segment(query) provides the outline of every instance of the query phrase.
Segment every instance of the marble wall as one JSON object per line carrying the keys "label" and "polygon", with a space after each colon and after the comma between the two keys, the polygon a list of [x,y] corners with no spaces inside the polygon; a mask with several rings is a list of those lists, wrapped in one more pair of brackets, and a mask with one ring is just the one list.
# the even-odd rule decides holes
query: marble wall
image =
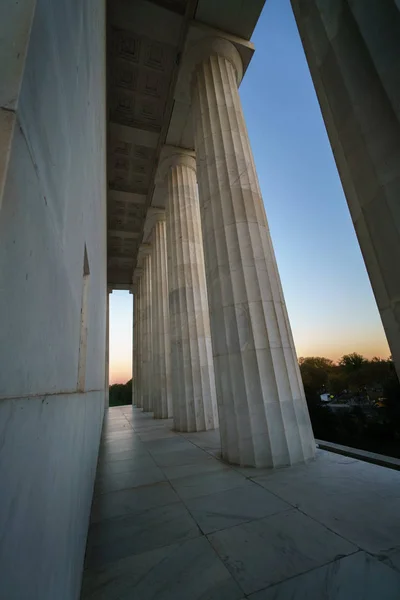
{"label": "marble wall", "polygon": [[1,447],[0,468],[0,534],[2,540],[0,562],[0,598],[54,600],[78,598],[87,529],[105,397],[106,269],[105,2],[96,0],[82,2],[40,0],[18,4],[15,15],[10,1],[0,8],[0,32],[6,48],[0,59],[0,90],[1,116],[6,113],[13,124],[12,133],[7,139],[1,135],[0,161],[3,171],[0,219],[0,430]]}

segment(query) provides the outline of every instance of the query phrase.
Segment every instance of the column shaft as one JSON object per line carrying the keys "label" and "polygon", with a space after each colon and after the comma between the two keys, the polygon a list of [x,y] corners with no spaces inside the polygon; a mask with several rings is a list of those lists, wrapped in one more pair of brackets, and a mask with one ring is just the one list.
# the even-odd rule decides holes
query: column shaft
{"label": "column shaft", "polygon": [[109,409],[109,292],[107,289],[106,312],[106,330],[105,351],[105,409]]}
{"label": "column shaft", "polygon": [[139,306],[137,284],[136,284],[134,289],[133,302],[133,326],[132,349],[132,404],[138,406],[137,373],[138,375],[138,352],[137,341],[139,329],[139,316],[138,312]]}
{"label": "column shaft", "polygon": [[151,367],[152,351],[152,334],[151,311],[151,255],[146,255],[143,260],[143,267],[144,271],[143,278],[143,295],[144,301],[142,322],[143,324],[143,342],[142,365],[142,396],[143,410],[147,412],[152,411],[152,378],[153,376]]}
{"label": "column shaft", "polygon": [[292,336],[258,181],[237,87],[236,71],[231,61],[213,54],[198,64],[194,74],[192,90],[194,131],[207,282],[208,288],[215,371],[223,457],[230,462],[244,465],[277,467],[304,461],[314,456],[315,446]]}
{"label": "column shaft", "polygon": [[208,307],[200,218],[194,158],[183,156],[182,161],[179,156],[168,168],[167,229],[168,271],[171,349],[171,366],[174,427],[179,431],[199,431],[215,428],[218,423]]}
{"label": "column shaft", "polygon": [[400,4],[394,0],[344,1],[310,0],[305,5],[298,0],[292,0],[292,5],[338,169],[356,232],[398,375],[400,376],[400,270],[398,264],[400,253],[400,215],[399,206],[400,184]]}
{"label": "column shaft", "polygon": [[154,418],[168,418],[172,416],[171,376],[170,361],[169,316],[167,269],[166,233],[165,216],[155,223],[152,234],[152,330],[153,352],[153,375],[154,403],[153,408]]}
{"label": "column shaft", "polygon": [[136,327],[135,331],[136,335],[136,366],[134,387],[135,389],[135,405],[139,408],[143,407],[142,389],[143,373],[142,357],[143,357],[143,300],[143,274],[137,278],[134,300],[136,304],[136,310],[135,315],[137,319]]}

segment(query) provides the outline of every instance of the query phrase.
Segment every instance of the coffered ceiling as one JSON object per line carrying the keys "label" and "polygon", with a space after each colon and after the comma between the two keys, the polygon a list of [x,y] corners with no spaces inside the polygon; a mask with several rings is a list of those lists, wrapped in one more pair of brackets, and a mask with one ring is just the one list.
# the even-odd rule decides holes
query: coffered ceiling
{"label": "coffered ceiling", "polygon": [[197,11],[209,26],[216,20],[223,25],[224,20],[223,13],[229,16],[226,21],[235,34],[242,28],[244,34],[249,38],[262,7],[264,0],[245,1],[235,0],[109,0],[107,19],[107,85],[108,131],[107,166],[108,192],[108,285],[115,289],[130,289],[139,247],[143,239],[143,231],[147,210],[153,199],[154,178],[161,149],[165,142],[190,146],[191,134],[187,107],[181,107],[174,96],[180,61],[190,26],[195,22]]}

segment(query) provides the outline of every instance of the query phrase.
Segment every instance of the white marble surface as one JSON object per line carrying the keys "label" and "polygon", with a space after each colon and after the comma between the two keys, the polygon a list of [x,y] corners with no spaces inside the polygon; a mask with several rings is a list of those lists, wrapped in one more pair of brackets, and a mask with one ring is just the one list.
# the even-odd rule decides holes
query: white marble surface
{"label": "white marble surface", "polygon": [[141,383],[142,405],[143,410],[147,412],[152,410],[152,389],[153,385],[152,376],[152,322],[151,313],[152,309],[151,304],[151,272],[152,268],[151,255],[147,254],[143,259],[143,310],[141,319],[143,326],[143,330],[141,335],[142,339],[141,366],[142,374]]}
{"label": "white marble surface", "polygon": [[171,357],[172,389],[174,428],[179,431],[199,431],[212,429],[218,426],[214,372],[212,354],[207,292],[205,279],[203,245],[195,168],[195,160],[187,152],[177,149],[175,154],[164,159],[161,165],[167,182],[167,240]]}
{"label": "white marble surface", "polygon": [[171,418],[173,413],[172,402],[171,375],[170,320],[169,314],[168,291],[167,262],[166,234],[165,211],[157,213],[152,232],[152,288],[151,293],[152,315],[152,343],[153,367],[152,371],[153,389],[153,416],[157,419]]}
{"label": "white marble surface", "polygon": [[[172,419],[154,422],[151,414],[123,407],[112,409],[104,430],[96,485],[112,486],[118,476],[124,488],[96,495],[93,504],[86,565],[83,581],[82,600],[117,600],[134,598],[158,600],[241,600],[245,597],[266,600],[397,600],[400,587],[398,518],[391,501],[400,497],[396,472],[319,450],[315,462],[279,470],[233,467],[215,458],[206,448],[208,444],[217,445],[218,430],[187,434],[171,432]],[[368,530],[368,537],[375,536],[374,548],[380,548],[378,558],[362,551],[348,524],[369,511],[369,519],[377,524]],[[152,483],[139,480],[145,470],[152,472],[158,469],[165,479]],[[303,505],[305,489],[326,511],[315,514],[312,506]],[[390,527],[394,530],[391,539],[385,538]],[[334,516],[329,522],[324,519],[329,512]],[[323,493],[329,484],[329,494]]]}
{"label": "white marble surface", "polygon": [[249,594],[273,584],[295,576],[332,561],[339,555],[346,555],[356,552],[358,548],[346,540],[330,531],[306,515],[293,509],[211,534],[209,539],[216,550],[241,586],[245,593]]}
{"label": "white marble surface", "polygon": [[137,268],[134,273],[134,284],[133,288],[134,294],[133,302],[134,302],[134,334],[133,342],[134,346],[133,367],[133,378],[132,391],[133,389],[132,404],[139,408],[142,408],[142,381],[143,377],[142,364],[143,340],[143,275],[143,269]]}
{"label": "white marble surface", "polygon": [[[400,499],[400,472],[335,454],[318,450],[318,456],[323,458],[305,466],[255,477],[255,481],[270,491],[325,525],[330,529],[350,540],[365,550],[378,554],[386,555],[389,550],[400,546],[400,520],[398,515]],[[378,508],[384,505],[384,510]]]}
{"label": "white marble surface", "polygon": [[363,552],[359,552],[350,556],[336,560],[327,565],[314,570],[290,580],[249,596],[250,600],[308,600],[312,599],[325,600],[397,600],[400,596],[400,575],[376,559]]}
{"label": "white marble surface", "polygon": [[[237,87],[237,72],[232,60],[232,52],[239,54],[227,41],[223,46],[209,38],[209,56],[202,56],[193,75],[192,96],[193,121],[207,282],[223,457],[231,463],[260,467],[279,467],[306,461],[314,456],[315,446],[292,336],[255,167]],[[231,52],[220,53],[229,47]]]}
{"label": "white marble surface", "polygon": [[221,562],[205,538],[199,538],[179,544],[170,545],[155,549],[139,555],[126,558],[112,564],[109,568],[95,571],[85,580],[83,588],[84,597],[94,600],[131,600],[135,598],[142,600],[153,600],[157,599],[168,600],[240,600],[243,596],[242,591]]}

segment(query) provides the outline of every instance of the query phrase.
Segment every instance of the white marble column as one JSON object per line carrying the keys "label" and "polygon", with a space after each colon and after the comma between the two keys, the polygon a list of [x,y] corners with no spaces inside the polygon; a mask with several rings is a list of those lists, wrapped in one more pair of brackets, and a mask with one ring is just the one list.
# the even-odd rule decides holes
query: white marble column
{"label": "white marble column", "polygon": [[132,381],[131,400],[133,407],[135,404],[135,391],[136,369],[137,354],[136,351],[136,340],[137,320],[136,311],[137,307],[136,302],[136,289],[133,285],[129,293],[132,295],[132,307],[133,311],[132,320]]}
{"label": "white marble column", "polygon": [[143,290],[141,289],[143,300],[143,309],[141,322],[142,326],[142,377],[141,381],[142,401],[142,407],[145,412],[152,412],[152,381],[153,377],[152,368],[152,335],[151,302],[151,273],[152,265],[150,251],[144,255],[143,262]]}
{"label": "white marble column", "polygon": [[400,193],[400,0],[337,0],[333,2],[317,0],[291,0],[295,17],[346,198],[398,376],[400,375]]}
{"label": "white marble column", "polygon": [[167,238],[171,357],[171,368],[174,428],[179,431],[198,431],[212,429],[218,426],[215,386],[204,262],[198,195],[194,158],[180,149],[176,149],[176,153],[166,157],[161,165],[161,171],[165,174],[167,186]]}
{"label": "white marble column", "polygon": [[135,316],[137,320],[135,329],[136,339],[135,349],[136,351],[136,357],[134,395],[134,399],[135,405],[139,408],[143,408],[143,394],[142,390],[143,372],[143,367],[142,363],[143,355],[143,286],[143,269],[136,267],[134,275],[134,301],[136,304],[136,309]]}
{"label": "white marble column", "polygon": [[167,264],[166,233],[165,211],[156,211],[153,216],[155,222],[152,231],[152,253],[151,257],[152,263],[152,332],[153,354],[153,408],[154,418],[162,419],[172,417],[171,369],[170,362],[170,329],[168,294]]}
{"label": "white marble column", "polygon": [[134,406],[141,407],[140,382],[139,384],[140,372],[140,353],[141,351],[139,339],[140,333],[140,297],[139,293],[140,287],[140,283],[141,269],[136,269],[134,274],[132,290],[133,288],[133,342],[132,346],[133,350],[132,363],[132,403]]}
{"label": "white marble column", "polygon": [[106,313],[106,329],[105,352],[105,409],[109,409],[109,296],[112,291],[110,288],[107,288]]}
{"label": "white marble column", "polygon": [[192,73],[192,108],[207,282],[208,288],[215,371],[223,457],[231,463],[261,467],[279,467],[302,462],[315,456],[315,445],[286,308],[238,90],[242,69],[240,56],[232,44],[226,40],[209,38],[200,51],[194,51],[196,59]]}

